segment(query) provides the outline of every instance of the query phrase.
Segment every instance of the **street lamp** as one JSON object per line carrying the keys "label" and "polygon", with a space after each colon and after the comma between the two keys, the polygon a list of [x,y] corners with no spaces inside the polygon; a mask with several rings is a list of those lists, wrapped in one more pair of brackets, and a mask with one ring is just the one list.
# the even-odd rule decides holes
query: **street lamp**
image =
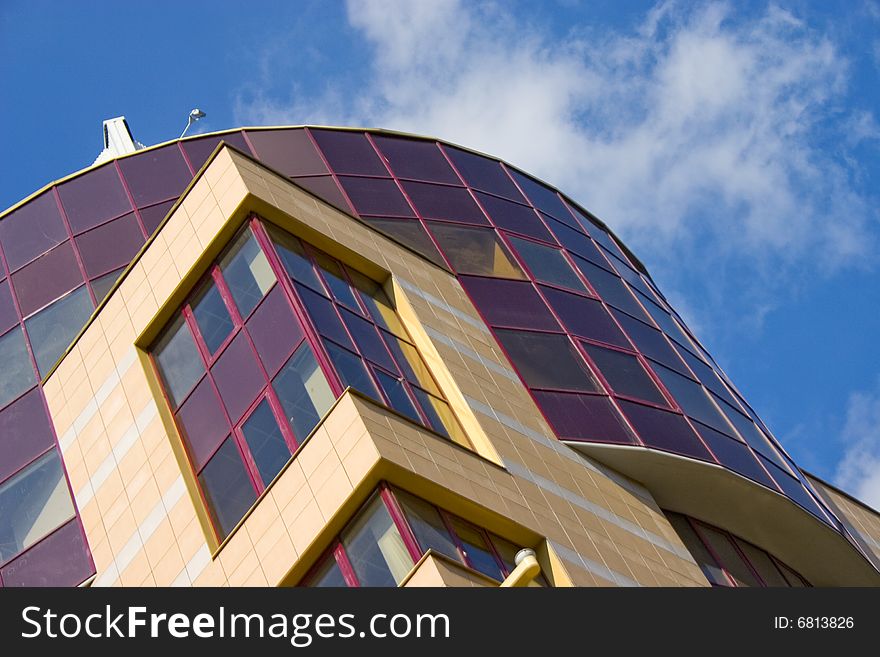
{"label": "street lamp", "polygon": [[193,123],[197,121],[206,116],[206,113],[199,109],[195,107],[189,114],[187,124],[180,136],[181,139]]}

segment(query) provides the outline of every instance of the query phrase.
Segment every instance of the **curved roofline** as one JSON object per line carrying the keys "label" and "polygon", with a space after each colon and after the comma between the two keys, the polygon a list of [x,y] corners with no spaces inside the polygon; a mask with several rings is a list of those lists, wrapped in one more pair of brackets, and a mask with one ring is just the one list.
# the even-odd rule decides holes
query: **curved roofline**
{"label": "curved roofline", "polygon": [[563,195],[575,205],[577,209],[596,222],[618,243],[625,253],[642,271],[646,275],[653,279],[644,264],[610,228],[607,224],[555,186],[521,168],[493,155],[437,137],[383,128],[307,124],[291,125],[257,126],[243,126],[211,132],[197,134],[162,142],[94,164],[47,183],[27,196],[0,212],[0,220],[37,196],[47,191],[54,186],[76,178],[111,162],[118,161],[180,142],[184,142],[206,137],[227,135],[236,132],[293,129],[323,129],[354,132],[364,132],[433,141],[502,163],[536,180],[547,187]]}

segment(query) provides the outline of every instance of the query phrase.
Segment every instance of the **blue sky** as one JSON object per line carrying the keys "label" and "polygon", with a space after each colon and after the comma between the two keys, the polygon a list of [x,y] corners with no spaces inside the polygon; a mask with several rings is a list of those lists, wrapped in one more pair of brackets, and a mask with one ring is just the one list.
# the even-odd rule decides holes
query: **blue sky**
{"label": "blue sky", "polygon": [[426,133],[494,153],[554,183],[604,219],[639,255],[669,297],[801,466],[880,507],[880,212],[880,1],[687,3],[556,0],[485,3],[444,1],[378,2],[61,2],[4,0],[0,6],[0,77],[3,83],[1,150],[7,156],[0,184],[0,206],[6,207],[50,181],[89,164],[101,149],[101,120],[124,113],[139,141],[150,144],[177,137],[194,105],[209,113],[196,130],[209,131],[242,125],[301,123],[357,124]]}

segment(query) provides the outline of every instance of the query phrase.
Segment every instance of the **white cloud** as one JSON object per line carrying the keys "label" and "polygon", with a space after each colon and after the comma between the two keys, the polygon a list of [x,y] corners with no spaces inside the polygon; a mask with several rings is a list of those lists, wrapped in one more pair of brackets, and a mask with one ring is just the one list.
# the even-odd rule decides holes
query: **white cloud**
{"label": "white cloud", "polygon": [[880,509],[880,379],[878,383],[873,391],[852,393],[848,401],[846,419],[840,438],[845,446],[844,456],[838,465],[834,483],[876,509]]}

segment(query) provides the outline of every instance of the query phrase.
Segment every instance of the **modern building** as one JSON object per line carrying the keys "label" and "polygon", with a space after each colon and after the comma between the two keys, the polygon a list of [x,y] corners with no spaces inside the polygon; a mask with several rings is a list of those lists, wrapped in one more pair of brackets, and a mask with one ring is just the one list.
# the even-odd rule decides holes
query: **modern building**
{"label": "modern building", "polygon": [[[105,127],[105,150],[94,165],[46,186],[0,215],[0,575],[3,585],[124,585],[496,586],[501,582],[550,586],[824,586],[880,584],[880,514],[799,468],[664,297],[638,259],[595,217],[561,192],[503,161],[438,140],[385,131],[315,127],[249,128],[202,135],[144,148],[118,120]],[[535,550],[541,574],[519,578],[513,556],[523,547]]]}

